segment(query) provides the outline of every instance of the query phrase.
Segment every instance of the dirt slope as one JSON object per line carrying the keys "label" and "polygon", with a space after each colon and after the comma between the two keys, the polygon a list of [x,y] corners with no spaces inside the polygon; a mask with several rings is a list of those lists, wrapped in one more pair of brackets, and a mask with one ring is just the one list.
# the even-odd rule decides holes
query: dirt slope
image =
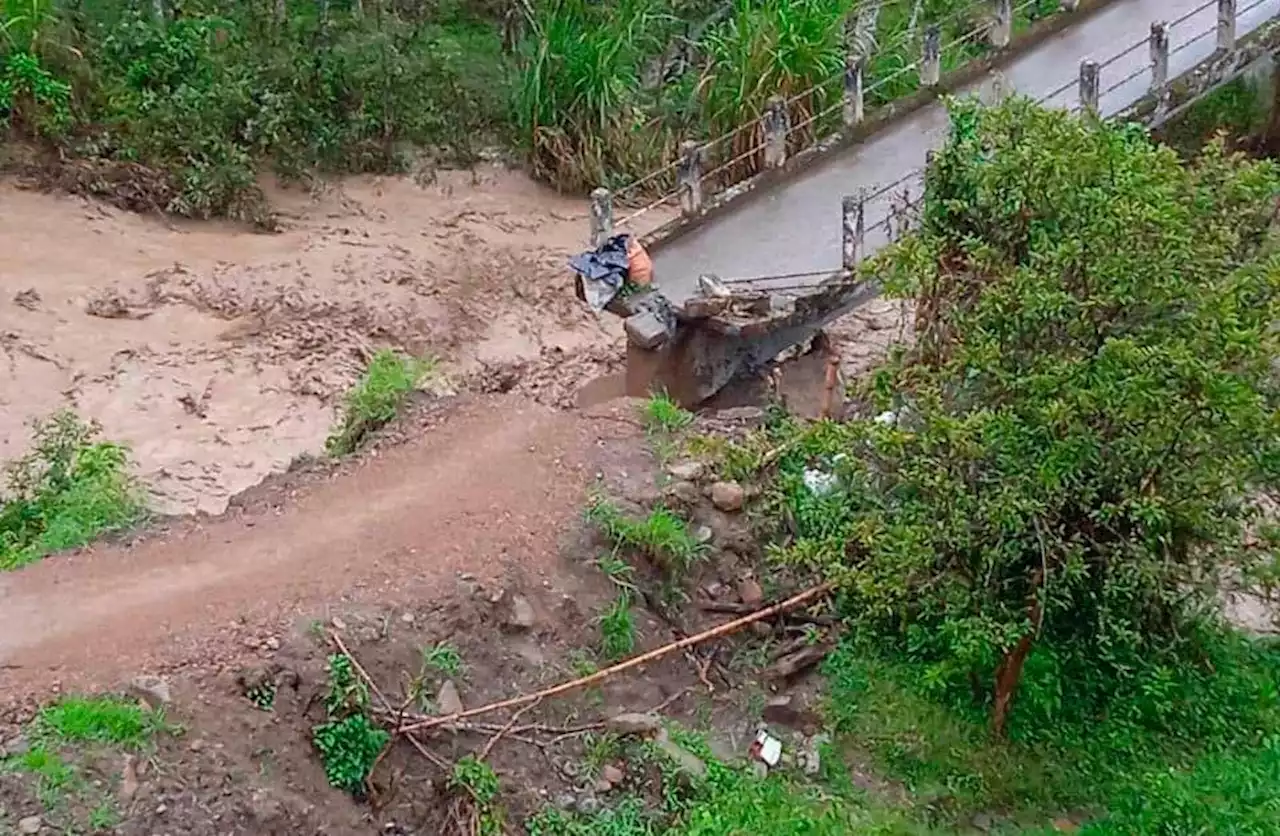
{"label": "dirt slope", "polygon": [[0,692],[116,685],[123,674],[219,660],[244,649],[244,644],[289,628],[303,614],[310,619],[328,603],[365,601],[382,605],[429,596],[464,572],[481,579],[496,577],[509,562],[533,578],[553,563],[560,541],[582,508],[584,490],[597,473],[593,459],[599,439],[632,432],[625,420],[597,420],[581,413],[555,411],[512,395],[465,399],[405,444],[392,444],[343,473],[280,480],[219,520],[184,522],[132,546],[102,546],[0,577]]}

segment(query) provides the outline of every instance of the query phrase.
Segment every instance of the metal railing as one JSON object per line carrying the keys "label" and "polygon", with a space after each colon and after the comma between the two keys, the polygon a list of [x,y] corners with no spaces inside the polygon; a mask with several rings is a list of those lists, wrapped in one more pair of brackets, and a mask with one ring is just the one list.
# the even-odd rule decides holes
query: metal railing
{"label": "metal railing", "polygon": [[[593,246],[620,228],[635,228],[636,222],[657,209],[678,204],[683,215],[698,214],[711,187],[726,189],[764,169],[780,168],[793,153],[818,141],[806,137],[805,131],[842,110],[845,128],[853,128],[866,120],[868,99],[901,78],[916,72],[924,89],[939,84],[944,57],[985,36],[996,50],[1008,47],[1017,15],[1038,4],[1041,0],[995,0],[994,18],[943,44],[942,33],[957,22],[975,16],[975,11],[991,9],[990,0],[978,0],[925,27],[919,39],[905,32],[866,55],[849,52],[842,71],[789,97],[777,96],[769,99],[763,114],[705,142],[683,141],[676,159],[622,187],[613,190],[597,189],[591,195],[597,205],[591,217],[611,222],[608,227],[593,227]],[[866,86],[864,82],[869,58],[911,46],[912,39],[921,44],[917,59]],[[674,173],[677,187],[623,216],[614,218],[614,208]],[[825,101],[838,84],[842,95],[793,124],[790,115],[797,104],[808,100]],[[1073,12],[1079,0],[1060,0],[1060,12]],[[734,149],[742,136],[752,137],[744,149]]]}
{"label": "metal railing", "polygon": [[[1272,0],[1255,0],[1240,8],[1236,0],[1206,0],[1172,22],[1153,22],[1147,37],[1137,40],[1101,62],[1086,60],[1081,62],[1077,77],[1036,99],[1036,104],[1045,105],[1074,88],[1076,92],[1075,102],[1066,107],[1069,112],[1086,111],[1099,116],[1102,98],[1146,74],[1148,83],[1145,93],[1135,98],[1156,97],[1156,116],[1168,112],[1170,57],[1212,36],[1216,37],[1214,56],[1230,55],[1236,48],[1236,23],[1239,17]],[[882,244],[897,240],[917,223],[924,198],[924,176],[928,163],[912,170],[891,182],[863,189],[842,199],[842,236],[841,271],[853,270],[865,258],[877,240]],[[757,286],[759,290],[783,292],[813,286],[813,281],[796,283],[798,279],[830,277],[839,271],[833,269],[786,275],[720,279],[727,284]],[[1147,62],[1102,87],[1105,72],[1145,46],[1149,49]],[[1216,6],[1218,11],[1216,22],[1205,30],[1189,32],[1187,24],[1197,15]],[[883,216],[872,222],[867,221],[871,210],[887,202],[888,206]],[[1177,39],[1180,28],[1187,37]],[[1221,79],[1215,87],[1229,80]]]}

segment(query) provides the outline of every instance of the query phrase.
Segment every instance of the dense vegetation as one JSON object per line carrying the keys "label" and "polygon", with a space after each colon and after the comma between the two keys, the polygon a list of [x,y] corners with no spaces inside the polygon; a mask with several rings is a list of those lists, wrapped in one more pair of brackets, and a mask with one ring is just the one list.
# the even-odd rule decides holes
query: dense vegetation
{"label": "dense vegetation", "polygon": [[[617,3],[551,0],[515,4],[493,0],[283,0],[255,3],[227,0],[4,0],[0,20],[0,118],[13,134],[55,152],[43,165],[63,186],[107,195],[136,209],[271,222],[255,178],[263,167],[292,178],[318,171],[354,172],[427,171],[436,163],[470,163],[484,147],[514,147],[527,156],[534,172],[560,187],[576,189],[627,184],[670,161],[680,140],[721,137],[760,114],[771,95],[790,96],[794,146],[837,127],[847,21],[868,61],[870,104],[906,95],[919,85],[915,71],[900,72],[917,58],[925,24],[943,24],[944,64],[951,67],[988,49],[980,36],[954,43],[981,26],[987,7],[969,0],[890,0],[869,16],[854,0],[729,0],[623,0]],[[708,166],[744,157],[721,177],[742,177],[760,163],[748,151],[760,141],[758,131],[746,130],[709,152]],[[1043,0],[1020,11],[1019,23],[1057,8],[1057,0]],[[659,190],[674,183],[670,172],[647,186]]]}
{"label": "dense vegetation", "polygon": [[[1115,832],[1186,832],[1190,822],[1208,832],[1268,832],[1241,824],[1272,819],[1280,802],[1280,649],[1238,634],[1222,620],[1219,595],[1223,585],[1272,583],[1277,565],[1270,530],[1252,498],[1271,487],[1277,462],[1276,320],[1280,271],[1273,230],[1280,169],[1207,147],[1191,165],[1132,126],[1098,125],[1017,101],[997,109],[958,105],[949,143],[930,167],[923,228],[871,266],[917,304],[917,340],[866,384],[868,419],[775,431],[791,438],[774,501],[796,535],[778,559],[816,568],[840,581],[850,639],[833,663],[835,716],[864,742],[883,740],[882,764],[919,786],[941,781],[951,804],[970,808],[1109,804]],[[912,704],[936,706],[932,730],[896,728],[885,720]],[[805,487],[803,472],[814,465],[840,474],[840,489],[822,497]]]}

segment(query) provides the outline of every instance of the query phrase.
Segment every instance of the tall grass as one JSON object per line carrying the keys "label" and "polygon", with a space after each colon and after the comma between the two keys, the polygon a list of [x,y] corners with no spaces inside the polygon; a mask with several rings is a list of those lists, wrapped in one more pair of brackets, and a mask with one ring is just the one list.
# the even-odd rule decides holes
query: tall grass
{"label": "tall grass", "polygon": [[[92,193],[103,191],[134,208],[158,209],[195,217],[226,215],[258,221],[269,220],[256,180],[257,168],[268,165],[286,176],[308,175],[315,171],[400,171],[424,161],[474,161],[481,142],[507,139],[509,67],[497,23],[482,7],[487,0],[442,0],[428,4],[368,2],[363,15],[350,3],[330,2],[324,19],[315,0],[289,0],[283,4],[212,0],[164,4],[167,20],[158,21],[151,2],[47,0],[0,0],[0,120],[7,112],[20,135],[39,140],[59,155],[94,159],[100,167],[133,167],[128,187],[112,190],[110,178],[89,176],[75,186]],[[138,165],[153,176],[144,180]]]}
{"label": "tall grass", "polygon": [[[798,127],[839,99],[841,94],[840,75],[844,62],[844,22],[850,11],[850,0],[736,0],[733,17],[711,32],[705,42],[708,60],[701,85],[705,118],[712,137],[727,134],[742,125],[763,116],[770,98],[778,95],[790,100],[791,125]],[[739,132],[729,151],[734,158],[763,142],[763,129],[758,127],[753,131]],[[812,134],[812,125],[799,133]]]}
{"label": "tall grass", "polygon": [[326,441],[326,449],[332,456],[342,456],[355,452],[370,435],[393,420],[415,390],[435,368],[434,361],[406,356],[389,349],[382,349],[373,356],[364,374],[346,394],[343,401],[338,422]]}
{"label": "tall grass", "polygon": [[532,33],[522,46],[520,79],[515,92],[516,118],[521,136],[527,144],[535,173],[563,187],[581,189],[607,183],[615,176],[636,176],[661,164],[672,148],[670,137],[643,111],[640,71],[645,59],[663,48],[660,32],[674,19],[663,6],[650,0],[624,0],[615,6],[587,0],[547,0],[536,9],[531,22]]}
{"label": "tall grass", "polygon": [[[727,186],[758,171],[763,163],[763,127],[758,123],[774,95],[787,99],[792,153],[840,127],[843,66],[847,50],[866,55],[867,105],[878,106],[914,93],[919,87],[918,63],[925,29],[934,23],[942,26],[943,70],[950,70],[991,50],[983,30],[990,19],[991,5],[973,0],[882,0],[872,14],[858,0],[733,0],[729,14],[689,41],[678,29],[676,0],[625,0],[616,6],[584,0],[546,0],[535,9],[530,35],[522,45],[516,107],[519,132],[532,157],[535,173],[561,187],[580,190],[602,185],[616,189],[654,172],[673,160],[679,142],[733,137],[710,147],[703,169],[722,168],[713,186]],[[673,51],[674,44],[690,59],[654,90],[641,83],[647,68]],[[1015,30],[1057,9],[1056,0],[1043,0],[1018,12]],[[675,186],[670,172],[647,183],[649,192],[666,192]],[[873,24],[865,29],[850,24],[861,16]]]}

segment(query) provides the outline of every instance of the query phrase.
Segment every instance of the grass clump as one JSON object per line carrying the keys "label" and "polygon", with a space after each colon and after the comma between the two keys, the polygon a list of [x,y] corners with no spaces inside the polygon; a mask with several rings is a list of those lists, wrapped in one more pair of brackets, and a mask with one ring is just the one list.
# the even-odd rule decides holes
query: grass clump
{"label": "grass clump", "polygon": [[618,548],[634,549],[648,555],[669,571],[683,572],[706,555],[706,546],[698,541],[682,518],[673,512],[663,508],[657,508],[641,519],[634,519],[627,516],[614,504],[600,497],[590,505],[587,511],[587,520],[597,526]]}
{"label": "grass clump", "polygon": [[110,696],[100,697],[68,697],[40,710],[35,721],[34,732],[37,737],[62,744],[87,743],[100,743],[136,749],[148,742],[165,725],[162,716],[144,709],[135,702]]}
{"label": "grass clump", "polygon": [[693,423],[695,416],[678,405],[666,392],[651,395],[641,407],[641,418],[646,430],[652,433],[675,433]]}
{"label": "grass clump", "polygon": [[636,630],[631,608],[632,601],[629,594],[622,592],[605,609],[598,618],[601,640],[600,649],[604,658],[609,661],[618,661],[632,654],[636,646]]}
{"label": "grass clump", "polygon": [[339,422],[326,441],[326,450],[333,456],[347,455],[357,450],[369,435],[392,421],[409,397],[434,369],[433,361],[409,357],[389,349],[382,349],[375,354],[361,378],[345,395]]}
{"label": "grass clump", "polygon": [[138,751],[147,749],[157,734],[170,730],[162,714],[146,710],[134,701],[113,695],[97,696],[68,696],[41,708],[26,730],[29,749],[23,753],[0,759],[0,774],[9,773],[30,779],[36,797],[48,815],[47,824],[69,832],[83,832],[86,824],[90,831],[106,826],[117,818],[111,797],[99,781],[91,781],[81,766],[83,759],[92,762],[121,751]]}
{"label": "grass clump", "polygon": [[473,755],[468,755],[458,761],[449,780],[448,787],[459,794],[455,804],[466,809],[464,813],[456,806],[455,811],[461,813],[462,820],[470,821],[470,828],[467,832],[482,836],[499,836],[504,832],[505,812],[497,802],[500,786],[498,776],[490,766]]}
{"label": "grass clump", "polygon": [[143,517],[142,491],[129,473],[130,460],[127,447],[99,439],[100,427],[84,421],[68,410],[34,423],[32,452],[5,467],[6,489],[0,497],[0,569],[16,569],[51,553],[82,546],[104,533],[134,525]]}

